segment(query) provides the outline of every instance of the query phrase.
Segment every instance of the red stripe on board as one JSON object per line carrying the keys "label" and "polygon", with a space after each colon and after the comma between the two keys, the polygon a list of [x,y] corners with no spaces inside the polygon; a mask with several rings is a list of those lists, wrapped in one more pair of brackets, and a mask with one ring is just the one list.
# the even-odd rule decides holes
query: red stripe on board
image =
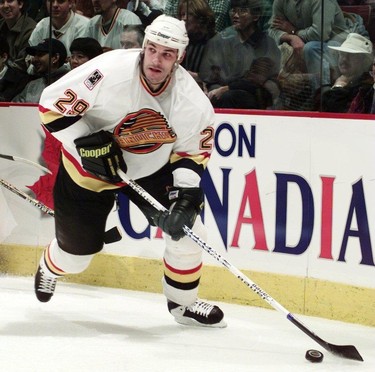
{"label": "red stripe on board", "polygon": [[[354,119],[365,120],[375,120],[375,114],[346,113],[331,113],[312,111],[295,111],[273,110],[266,110],[244,109],[215,109],[215,113],[220,114],[236,114],[243,115],[278,116],[298,117],[325,118]],[[4,102],[0,102],[0,107],[8,107],[13,106],[26,107],[39,106],[34,103],[26,103]]]}
{"label": "red stripe on board", "polygon": [[256,115],[261,116],[277,116],[294,117],[298,117],[305,118],[303,117],[314,118],[321,118],[344,119],[371,120],[375,120],[375,114],[344,113],[330,113],[326,112],[304,111],[293,111],[271,110],[237,109],[215,109],[215,113],[220,114],[228,114],[247,115],[252,116]]}

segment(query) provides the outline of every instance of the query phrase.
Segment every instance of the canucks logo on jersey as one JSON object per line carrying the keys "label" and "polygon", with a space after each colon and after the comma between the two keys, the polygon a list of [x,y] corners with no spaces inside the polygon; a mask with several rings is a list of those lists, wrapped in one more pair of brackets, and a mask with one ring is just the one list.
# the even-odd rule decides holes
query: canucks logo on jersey
{"label": "canucks logo on jersey", "polygon": [[176,142],[176,135],[175,133],[168,123],[166,119],[162,114],[151,109],[142,109],[136,112],[128,114],[116,127],[114,131],[114,136],[117,142],[123,150],[137,154],[141,154],[150,153],[160,148],[163,144]]}

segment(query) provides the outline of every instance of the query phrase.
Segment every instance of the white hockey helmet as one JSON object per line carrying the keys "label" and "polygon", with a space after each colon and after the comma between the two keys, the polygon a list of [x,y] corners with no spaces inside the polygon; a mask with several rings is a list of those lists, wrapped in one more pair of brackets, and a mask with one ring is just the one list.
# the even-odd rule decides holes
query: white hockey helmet
{"label": "white hockey helmet", "polygon": [[145,36],[143,42],[142,49],[144,49],[148,41],[163,45],[178,50],[178,59],[180,60],[183,55],[186,48],[189,42],[189,40],[185,26],[185,22],[169,16],[163,14],[157,17],[150,25],[146,27],[145,32]]}

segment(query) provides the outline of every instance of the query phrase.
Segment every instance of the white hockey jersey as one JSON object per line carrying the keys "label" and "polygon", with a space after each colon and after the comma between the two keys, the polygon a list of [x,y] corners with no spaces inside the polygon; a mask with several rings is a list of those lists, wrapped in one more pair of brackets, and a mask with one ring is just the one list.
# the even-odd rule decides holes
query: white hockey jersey
{"label": "white hockey jersey", "polygon": [[[52,25],[52,38],[58,39],[60,41],[65,45],[67,51],[68,57],[70,54],[70,46],[72,42],[76,38],[83,37],[88,23],[89,22],[89,18],[73,12],[71,11],[69,20],[64,26],[57,30]],[[35,28],[30,36],[29,41],[30,46],[35,46],[44,40],[44,39],[49,38],[50,26],[50,17],[46,17],[41,20],[37,24]]]}
{"label": "white hockey jersey", "polygon": [[124,29],[124,26],[130,24],[141,24],[140,18],[134,13],[122,8],[118,8],[112,19],[107,31],[104,28],[102,24],[102,15],[97,15],[91,18],[88,23],[86,27],[85,34],[86,37],[90,37],[95,39],[99,42],[101,46],[113,49],[121,49],[120,36]]}
{"label": "white hockey jersey", "polygon": [[88,189],[98,191],[122,186],[107,183],[96,178],[82,169],[81,162],[74,143],[75,139],[102,130],[111,131],[122,149],[123,155],[128,168],[127,175],[133,179],[137,179],[151,175],[170,161],[176,186],[197,187],[197,183],[186,185],[186,179],[195,179],[186,175],[191,172],[200,177],[209,159],[213,145],[213,137],[214,111],[209,100],[188,72],[180,66],[161,90],[156,93],[151,92],[140,74],[140,49],[135,49],[109,51],[91,60],[71,71],[52,85],[45,89],[40,100],[40,114],[44,127],[63,143],[63,161],[65,167],[75,182]]}

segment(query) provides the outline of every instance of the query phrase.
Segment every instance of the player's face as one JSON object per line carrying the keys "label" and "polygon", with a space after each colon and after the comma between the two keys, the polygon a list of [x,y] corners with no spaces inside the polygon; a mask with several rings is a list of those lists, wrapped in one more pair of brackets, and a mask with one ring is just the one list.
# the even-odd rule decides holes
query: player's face
{"label": "player's face", "polygon": [[117,3],[116,2],[116,0],[92,0],[93,9],[95,14],[102,14],[112,8],[113,4]]}
{"label": "player's face", "polygon": [[172,72],[178,57],[178,53],[177,49],[174,49],[151,42],[148,42],[146,46],[144,51],[143,68],[143,72],[146,79],[152,89],[157,89],[169,76]]}
{"label": "player's face", "polygon": [[349,77],[355,77],[359,76],[364,72],[363,69],[363,55],[359,53],[353,53],[339,52],[338,66],[341,73],[342,74]]}
{"label": "player's face", "polygon": [[73,51],[70,57],[69,63],[70,62],[71,69],[73,69],[85,63],[89,60],[89,57],[84,54],[83,53],[78,51]]}
{"label": "player's face", "polygon": [[47,0],[46,3],[48,12],[50,11],[50,7],[52,2],[52,11],[51,15],[53,19],[66,20],[69,14],[72,7],[72,0]]}
{"label": "player's face", "polygon": [[23,2],[22,1],[14,0],[0,0],[0,14],[5,21],[10,20],[8,21],[14,20],[14,23],[21,15],[21,10],[23,6]]}

